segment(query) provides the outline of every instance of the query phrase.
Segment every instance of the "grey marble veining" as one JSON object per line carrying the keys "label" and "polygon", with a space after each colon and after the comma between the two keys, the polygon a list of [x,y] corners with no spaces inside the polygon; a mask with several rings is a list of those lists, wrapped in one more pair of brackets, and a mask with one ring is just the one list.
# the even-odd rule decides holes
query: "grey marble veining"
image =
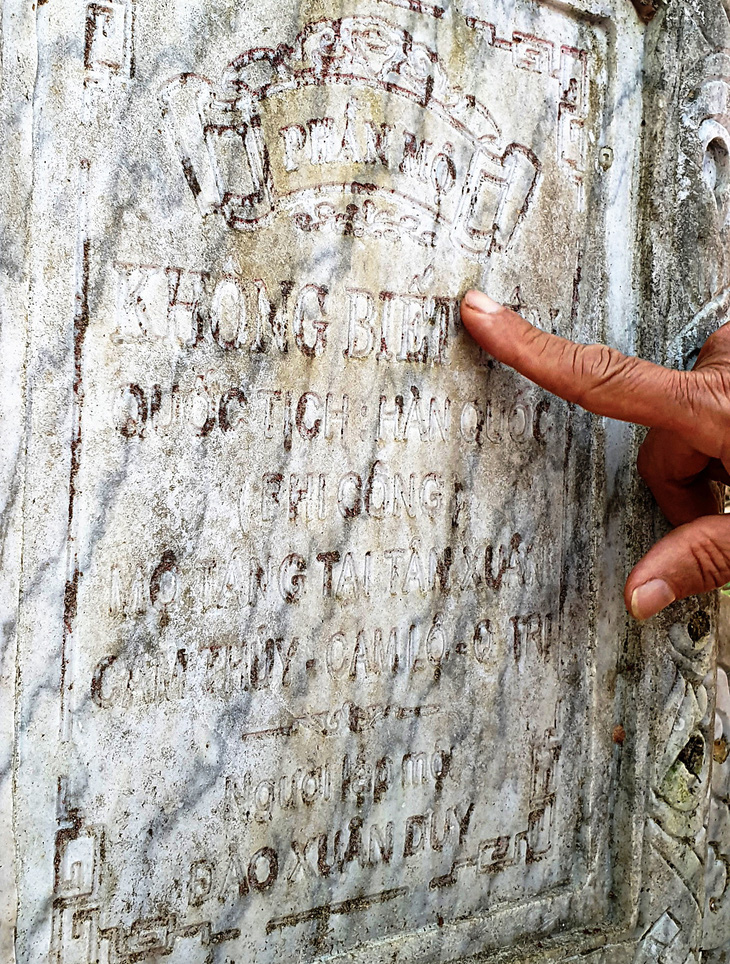
{"label": "grey marble veining", "polygon": [[[366,0],[220,4],[130,0],[47,0],[34,11],[2,10],[23,54],[3,75],[6,116],[30,83],[5,204],[16,247],[3,252],[8,304],[0,303],[4,357],[4,577],[0,777],[4,839],[12,837],[14,860],[0,860],[3,959],[60,964],[264,964],[268,961],[426,962],[468,960],[698,961],[707,871],[708,915],[725,914],[725,837],[707,851],[707,827],[725,827],[719,809],[708,816],[714,704],[711,607],[706,600],[679,606],[640,634],[622,611],[622,579],[650,536],[648,503],[632,482],[633,430],[592,419],[482,355],[463,333],[458,300],[476,284],[549,331],[664,356],[682,354],[723,298],[722,230],[706,201],[714,189],[700,163],[721,126],[718,90],[684,102],[703,78],[694,65],[670,101],[645,44],[659,42],[630,5]],[[663,205],[670,227],[656,232],[648,210],[663,189],[667,150],[646,127],[651,96],[682,129],[671,142],[686,155],[691,189]],[[703,264],[659,322],[646,285],[672,287],[682,217],[710,226]],[[695,36],[667,15],[663,37]],[[707,945],[722,954],[723,924]],[[649,248],[665,249],[652,276]]]}

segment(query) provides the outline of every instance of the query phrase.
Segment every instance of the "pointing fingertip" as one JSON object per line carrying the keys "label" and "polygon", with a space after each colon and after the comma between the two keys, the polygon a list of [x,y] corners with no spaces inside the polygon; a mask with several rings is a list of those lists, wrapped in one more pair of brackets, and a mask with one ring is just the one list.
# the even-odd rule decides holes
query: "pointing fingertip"
{"label": "pointing fingertip", "polygon": [[482,292],[474,290],[470,290],[464,297],[464,303],[471,308],[485,314],[492,314],[501,310],[503,306]]}
{"label": "pointing fingertip", "polygon": [[630,608],[632,616],[638,620],[645,620],[655,615],[667,606],[674,602],[676,597],[669,585],[662,579],[657,579],[650,580],[637,588],[632,592]]}

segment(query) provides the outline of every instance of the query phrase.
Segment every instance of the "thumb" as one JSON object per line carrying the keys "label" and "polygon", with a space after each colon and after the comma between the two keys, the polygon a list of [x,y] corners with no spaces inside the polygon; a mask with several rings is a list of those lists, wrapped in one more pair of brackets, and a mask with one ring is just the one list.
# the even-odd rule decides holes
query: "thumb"
{"label": "thumb", "polygon": [[657,543],[639,562],[631,572],[626,583],[624,595],[626,606],[634,618],[641,620],[649,618],[676,600],[717,589],[730,581],[730,515],[712,515],[701,517],[675,529]]}

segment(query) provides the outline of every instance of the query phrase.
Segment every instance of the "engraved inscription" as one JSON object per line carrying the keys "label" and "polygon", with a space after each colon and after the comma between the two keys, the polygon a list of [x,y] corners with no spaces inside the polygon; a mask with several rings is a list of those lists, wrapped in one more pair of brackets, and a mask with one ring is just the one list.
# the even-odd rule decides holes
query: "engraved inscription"
{"label": "engraved inscription", "polygon": [[133,26],[134,18],[134,0],[112,0],[112,2],[99,2],[95,0],[86,6],[85,41],[84,52],[85,82],[86,86],[104,88],[112,77],[129,77],[134,75]]}
{"label": "engraved inscription", "polygon": [[[570,335],[581,316],[582,234],[603,215],[592,201],[590,152],[601,95],[601,28],[546,7],[504,29],[422,0],[377,0],[379,15],[335,16],[332,6],[255,46],[246,23],[246,50],[217,69],[218,41],[201,60],[176,64],[165,51],[145,111],[169,194],[162,203],[129,189],[130,160],[118,185],[102,183],[90,162],[83,333],[76,359],[79,428],[72,489],[74,567],[67,600],[66,767],[59,799],[52,950],[56,964],[89,961],[128,964],[141,959],[310,962],[368,952],[382,963],[385,943],[403,936],[414,945],[514,908],[506,942],[532,935],[543,904],[562,923],[584,899],[593,879],[576,852],[592,853],[589,787],[563,776],[564,760],[593,759],[584,719],[593,711],[589,628],[575,618],[576,573],[563,545],[582,539],[568,487],[581,457],[581,484],[592,485],[587,454],[577,455],[574,411],[489,358],[465,337],[458,308],[465,289],[489,274],[491,289],[541,328]],[[133,77],[132,6],[90,4],[85,78]],[[474,48],[461,62],[439,32]],[[114,246],[94,234],[107,222],[120,225]],[[453,957],[480,949],[469,937]]]}
{"label": "engraved inscription", "polygon": [[554,43],[546,39],[514,31],[511,38],[498,37],[495,24],[473,17],[466,17],[467,25],[480,33],[490,47],[511,52],[515,66],[538,73],[547,79],[558,81],[552,87],[558,94],[558,124],[557,157],[574,181],[577,189],[579,210],[584,208],[584,193],[583,182],[586,169],[588,145],[586,123],[588,112],[588,55],[587,51],[563,45],[557,50]]}
{"label": "engraved inscription", "polygon": [[[467,256],[480,262],[507,247],[530,204],[539,177],[540,161],[526,145],[504,141],[487,107],[452,87],[435,52],[382,19],[361,17],[311,24],[299,37],[291,50],[245,52],[228,67],[220,93],[206,79],[186,74],[170,82],[160,95],[164,113],[170,122],[184,172],[202,214],[222,213],[231,227],[250,230],[267,223],[273,213],[283,208],[302,231],[326,230],[363,237],[411,236],[428,248],[442,229]],[[414,116],[413,127],[383,122],[370,97],[348,92],[348,86],[370,88],[383,99],[404,98],[403,117]],[[296,115],[291,123],[281,124],[282,111]],[[428,136],[414,133],[429,118]]]}

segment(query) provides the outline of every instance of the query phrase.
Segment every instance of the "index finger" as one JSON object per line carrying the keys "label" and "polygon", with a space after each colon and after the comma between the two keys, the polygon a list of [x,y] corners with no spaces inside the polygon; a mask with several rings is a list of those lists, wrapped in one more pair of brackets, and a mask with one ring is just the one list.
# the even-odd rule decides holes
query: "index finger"
{"label": "index finger", "polygon": [[477,291],[469,291],[461,304],[462,320],[473,338],[492,355],[545,389],[596,414],[653,427],[697,436],[698,426],[696,375],[690,372],[676,371],[630,356],[603,345],[582,345],[535,328],[515,312]]}

